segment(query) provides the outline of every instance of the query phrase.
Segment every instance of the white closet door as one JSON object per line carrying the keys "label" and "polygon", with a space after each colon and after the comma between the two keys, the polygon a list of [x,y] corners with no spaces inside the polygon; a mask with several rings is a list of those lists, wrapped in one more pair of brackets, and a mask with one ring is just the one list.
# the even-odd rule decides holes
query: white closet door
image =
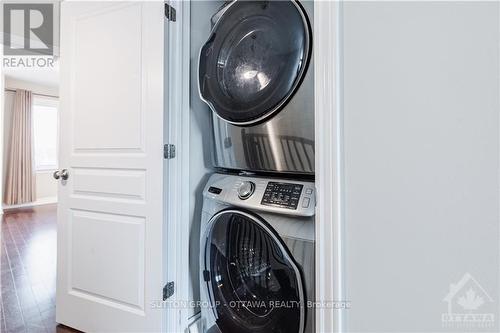
{"label": "white closet door", "polygon": [[57,298],[57,322],[89,332],[161,331],[164,311],[152,308],[151,302],[162,299],[163,255],[162,251],[163,199],[163,121],[164,15],[163,2],[63,2],[61,11],[60,168],[69,170],[68,180],[59,180]]}

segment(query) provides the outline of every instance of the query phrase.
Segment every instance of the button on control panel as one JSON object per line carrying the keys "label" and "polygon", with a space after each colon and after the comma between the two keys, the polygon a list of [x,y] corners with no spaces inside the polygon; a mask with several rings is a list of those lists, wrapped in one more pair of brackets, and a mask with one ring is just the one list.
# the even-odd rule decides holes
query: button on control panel
{"label": "button on control panel", "polygon": [[285,183],[275,182],[268,182],[267,186],[264,193],[261,203],[262,205],[266,205],[279,207],[291,209],[297,209],[300,197],[302,192],[303,186],[302,184]]}

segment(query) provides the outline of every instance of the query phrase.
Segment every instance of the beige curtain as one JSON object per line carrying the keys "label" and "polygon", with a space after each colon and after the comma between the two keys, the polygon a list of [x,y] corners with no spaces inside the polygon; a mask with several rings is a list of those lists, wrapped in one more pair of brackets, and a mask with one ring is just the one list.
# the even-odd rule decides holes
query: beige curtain
{"label": "beige curtain", "polygon": [[10,140],[10,149],[7,164],[7,175],[4,201],[8,205],[20,204],[35,201],[35,184],[33,134],[32,117],[32,93],[29,91],[17,89],[15,93],[12,120]]}

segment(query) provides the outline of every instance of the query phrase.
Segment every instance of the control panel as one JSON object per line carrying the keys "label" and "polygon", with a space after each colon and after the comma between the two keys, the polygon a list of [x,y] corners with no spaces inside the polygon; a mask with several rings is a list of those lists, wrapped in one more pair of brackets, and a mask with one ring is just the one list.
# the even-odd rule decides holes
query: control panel
{"label": "control panel", "polygon": [[297,209],[302,190],[304,186],[301,184],[288,183],[274,182],[268,182],[262,199],[261,204],[290,209]]}
{"label": "control panel", "polygon": [[315,192],[314,183],[305,181],[290,179],[281,179],[253,176],[253,177],[238,175],[214,174],[211,177],[205,189],[204,194],[205,198],[226,204],[233,207],[240,207],[252,210],[281,214],[300,216],[313,216],[315,213]]}

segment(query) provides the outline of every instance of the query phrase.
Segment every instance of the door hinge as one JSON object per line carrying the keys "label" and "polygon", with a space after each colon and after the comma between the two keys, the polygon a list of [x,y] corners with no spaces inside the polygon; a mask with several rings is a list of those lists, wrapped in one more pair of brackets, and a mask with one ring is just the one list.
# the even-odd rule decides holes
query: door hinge
{"label": "door hinge", "polygon": [[175,22],[176,20],[176,11],[173,7],[166,3],[165,4],[165,17],[170,21]]}
{"label": "door hinge", "polygon": [[163,301],[164,301],[171,297],[174,293],[175,289],[174,282],[172,281],[170,282],[168,282],[163,288]]}
{"label": "door hinge", "polygon": [[210,272],[207,270],[203,270],[203,275],[204,281],[209,282],[210,280]]}
{"label": "door hinge", "polygon": [[175,145],[171,144],[165,144],[164,147],[164,152],[163,152],[165,160],[166,159],[170,159],[175,158],[176,154],[176,149]]}

